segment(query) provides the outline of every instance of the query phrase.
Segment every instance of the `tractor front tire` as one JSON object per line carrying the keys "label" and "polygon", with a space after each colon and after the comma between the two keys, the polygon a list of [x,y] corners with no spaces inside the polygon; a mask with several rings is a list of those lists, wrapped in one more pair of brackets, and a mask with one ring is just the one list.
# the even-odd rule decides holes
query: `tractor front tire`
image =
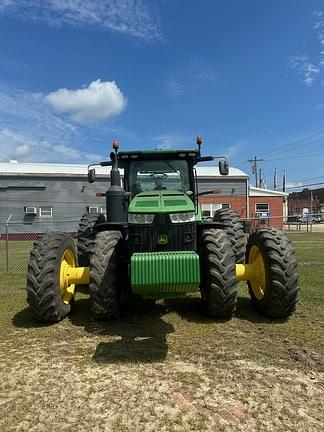
{"label": "tractor front tire", "polygon": [[90,284],[89,282],[91,311],[96,319],[107,320],[115,319],[119,317],[119,312],[122,293],[120,283],[123,278],[125,269],[122,269],[122,254],[124,246],[124,240],[120,231],[103,231],[96,234],[90,253]]}
{"label": "tractor front tire", "polygon": [[220,229],[207,229],[202,232],[201,267],[201,292],[202,298],[206,306],[208,314],[211,318],[217,318],[228,319],[232,317],[236,309],[237,297],[237,286],[235,268],[235,259],[232,247],[229,239],[224,231]]}
{"label": "tractor front tire", "polygon": [[79,225],[77,236],[77,246],[78,262],[79,266],[89,267],[89,255],[91,246],[95,236],[95,226],[100,223],[105,223],[105,218],[103,214],[97,214],[85,213],[81,218]]}
{"label": "tractor front tire", "polygon": [[253,307],[264,315],[277,318],[288,318],[295,311],[299,293],[297,265],[294,248],[286,235],[279,230],[266,228],[262,228],[254,231],[248,239],[246,254],[246,263],[256,265],[261,276],[255,281],[248,281],[249,290]]}
{"label": "tractor front tire", "polygon": [[27,301],[31,309],[34,318],[39,321],[45,323],[58,322],[67,316],[71,310],[71,305],[73,301],[74,285],[67,287],[62,284],[61,270],[64,265],[76,266],[77,260],[75,248],[73,241],[68,234],[59,232],[52,232],[44,235],[34,243],[33,248],[30,253],[30,259],[28,264],[27,279]]}
{"label": "tractor front tire", "polygon": [[214,222],[218,222],[223,225],[223,228],[230,240],[235,256],[236,263],[244,263],[246,246],[246,237],[244,231],[244,226],[241,220],[239,214],[235,210],[231,209],[220,209],[215,212],[213,219]]}

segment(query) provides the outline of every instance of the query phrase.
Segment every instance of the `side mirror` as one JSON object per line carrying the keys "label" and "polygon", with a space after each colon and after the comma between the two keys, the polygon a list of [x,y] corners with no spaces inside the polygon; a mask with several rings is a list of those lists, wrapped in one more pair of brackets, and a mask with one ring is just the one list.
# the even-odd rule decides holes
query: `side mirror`
{"label": "side mirror", "polygon": [[219,171],[221,175],[228,175],[229,173],[229,165],[227,160],[225,159],[221,159],[219,162]]}
{"label": "side mirror", "polygon": [[88,182],[91,183],[95,182],[96,178],[96,175],[95,170],[96,169],[92,168],[88,170]]}

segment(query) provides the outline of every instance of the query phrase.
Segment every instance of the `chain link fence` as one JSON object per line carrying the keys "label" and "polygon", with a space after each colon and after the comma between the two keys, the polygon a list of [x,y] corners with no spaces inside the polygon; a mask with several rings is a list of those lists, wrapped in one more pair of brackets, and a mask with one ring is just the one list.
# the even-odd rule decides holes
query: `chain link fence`
{"label": "chain link fence", "polygon": [[29,254],[33,246],[34,241],[44,233],[51,231],[52,232],[65,232],[70,234],[72,238],[76,239],[79,221],[63,221],[39,222],[35,223],[31,226],[23,222],[10,222],[4,223],[0,223],[0,272],[26,272],[29,258]]}
{"label": "chain link fence", "polygon": [[[54,232],[62,231],[70,234],[72,238],[76,239],[79,221],[71,220],[65,220],[63,221],[37,222],[31,225],[24,222],[14,222],[0,223],[0,272],[25,273],[27,270],[27,266],[29,258],[29,254],[33,246],[34,241],[44,233],[51,231]],[[297,232],[311,232],[324,231],[324,223],[300,222],[287,222],[283,223],[282,217],[278,218],[252,218],[248,220],[242,220],[244,227],[244,231],[247,232],[259,227],[272,227],[282,228],[286,231]]]}

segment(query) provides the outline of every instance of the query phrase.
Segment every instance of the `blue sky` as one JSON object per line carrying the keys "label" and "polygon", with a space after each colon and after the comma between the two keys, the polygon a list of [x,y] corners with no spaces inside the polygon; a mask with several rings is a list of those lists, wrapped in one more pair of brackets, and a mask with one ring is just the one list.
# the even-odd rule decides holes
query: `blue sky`
{"label": "blue sky", "polygon": [[278,168],[278,185],[286,168],[288,185],[324,182],[324,1],[306,0],[263,1],[257,0],[117,0],[0,0],[0,161],[15,159],[19,161],[85,163],[100,160],[110,153],[112,139],[119,139],[123,149],[166,147],[191,147],[198,133],[204,137],[204,154],[227,154],[231,164],[251,174],[251,168],[247,160],[255,156],[265,159],[260,165],[267,179],[267,186],[272,186],[274,169]]}

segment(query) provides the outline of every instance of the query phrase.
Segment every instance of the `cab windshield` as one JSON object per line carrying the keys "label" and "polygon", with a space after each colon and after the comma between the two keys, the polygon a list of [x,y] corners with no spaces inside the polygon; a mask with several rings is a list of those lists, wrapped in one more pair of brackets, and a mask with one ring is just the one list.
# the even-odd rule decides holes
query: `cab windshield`
{"label": "cab windshield", "polygon": [[144,161],[133,161],[130,165],[129,180],[129,184],[131,195],[134,196],[141,192],[165,190],[171,190],[180,191],[186,193],[190,188],[188,163],[183,160],[165,160],[161,161],[153,160],[154,161],[146,160]]}

